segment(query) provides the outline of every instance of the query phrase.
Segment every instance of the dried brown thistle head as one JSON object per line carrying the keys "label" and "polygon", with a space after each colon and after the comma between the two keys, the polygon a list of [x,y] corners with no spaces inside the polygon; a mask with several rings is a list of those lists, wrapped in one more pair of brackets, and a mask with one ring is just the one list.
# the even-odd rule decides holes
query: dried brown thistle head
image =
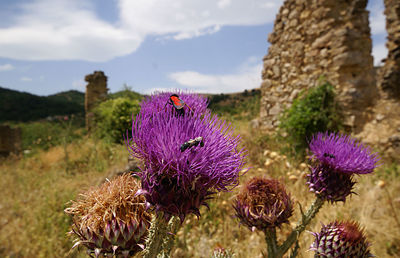
{"label": "dried brown thistle head", "polygon": [[261,178],[252,178],[249,182],[248,181],[237,196],[234,205],[236,211],[236,215],[242,223],[246,225],[251,229],[258,228],[256,229],[264,230],[267,228],[279,227],[283,223],[288,223],[288,218],[293,214],[293,203],[289,194],[287,194],[284,186],[278,180]]}
{"label": "dried brown thistle head", "polygon": [[72,233],[79,237],[78,241],[74,246],[84,245],[97,256],[101,254],[116,254],[131,255],[142,249],[147,232],[150,225],[151,215],[145,211],[145,198],[140,195],[135,195],[140,187],[140,183],[135,178],[127,174],[106,182],[99,187],[93,188],[82,194],[77,201],[71,201],[72,205],[64,211],[72,216],[74,223]]}

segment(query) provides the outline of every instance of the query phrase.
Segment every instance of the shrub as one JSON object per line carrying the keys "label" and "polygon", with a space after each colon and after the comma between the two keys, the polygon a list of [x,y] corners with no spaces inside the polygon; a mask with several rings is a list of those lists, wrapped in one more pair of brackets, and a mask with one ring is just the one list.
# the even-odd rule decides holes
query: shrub
{"label": "shrub", "polygon": [[291,150],[303,154],[307,146],[307,142],[314,133],[324,131],[329,131],[333,132],[338,131],[341,126],[337,102],[335,100],[335,94],[333,86],[326,82],[301,93],[293,102],[292,105],[283,112],[280,118],[280,129],[285,132],[287,141],[291,147]]}
{"label": "shrub", "polygon": [[139,102],[138,100],[133,100],[124,96],[119,98],[111,99],[99,104],[99,106],[95,108],[94,112],[95,116],[96,126],[95,132],[99,137],[104,138],[116,143],[123,143],[123,134],[131,128],[132,120],[132,116],[136,116],[140,109]]}
{"label": "shrub", "polygon": [[47,120],[35,121],[36,122],[19,123],[9,124],[13,127],[19,127],[22,131],[21,136],[22,146],[21,146],[23,150],[43,149],[46,150],[53,146],[59,145],[66,142],[68,143],[74,140],[82,137],[82,133],[79,131],[82,127],[83,121],[82,123],[83,118],[72,115],[70,116],[58,116],[52,117],[51,121]]}

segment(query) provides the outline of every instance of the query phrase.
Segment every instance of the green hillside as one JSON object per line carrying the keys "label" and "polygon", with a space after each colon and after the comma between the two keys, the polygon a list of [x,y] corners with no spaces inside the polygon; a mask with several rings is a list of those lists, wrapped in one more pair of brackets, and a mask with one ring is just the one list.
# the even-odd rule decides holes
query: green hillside
{"label": "green hillside", "polygon": [[[0,87],[0,122],[12,121],[21,122],[35,121],[49,117],[60,115],[69,115],[73,114],[78,115],[84,113],[84,93],[78,91],[72,90],[47,96],[38,96],[30,93],[22,92]],[[229,94],[205,94],[209,99],[209,108],[214,112],[220,115],[224,114],[234,116],[252,117],[259,111],[259,106],[260,92],[258,88],[252,90],[239,93]],[[126,97],[133,99],[141,100],[144,96],[130,89],[126,89],[118,92],[109,94],[110,99],[122,97]]]}
{"label": "green hillside", "polygon": [[29,93],[12,90],[0,87],[0,122],[11,121],[25,122],[43,119],[50,116],[76,114],[84,113],[84,93],[72,90],[44,97],[35,95]]}

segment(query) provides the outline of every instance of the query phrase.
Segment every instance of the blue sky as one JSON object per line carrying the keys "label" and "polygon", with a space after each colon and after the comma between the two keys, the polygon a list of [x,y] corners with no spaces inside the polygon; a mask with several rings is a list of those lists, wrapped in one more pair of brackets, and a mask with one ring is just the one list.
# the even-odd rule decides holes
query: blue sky
{"label": "blue sky", "polygon": [[[72,89],[85,91],[84,76],[96,70],[103,70],[108,77],[108,86],[111,92],[122,90],[124,83],[141,93],[149,93],[156,89],[180,88],[193,90],[197,92],[219,93],[237,92],[258,87],[261,82],[262,57],[267,53],[268,47],[267,36],[272,30],[275,17],[283,1],[277,0],[91,0],[0,0],[0,76],[0,86],[41,95],[47,95]],[[377,65],[386,55],[385,40],[385,18],[383,14],[383,0],[373,0],[367,5],[370,12],[370,24],[373,37],[373,55]]]}

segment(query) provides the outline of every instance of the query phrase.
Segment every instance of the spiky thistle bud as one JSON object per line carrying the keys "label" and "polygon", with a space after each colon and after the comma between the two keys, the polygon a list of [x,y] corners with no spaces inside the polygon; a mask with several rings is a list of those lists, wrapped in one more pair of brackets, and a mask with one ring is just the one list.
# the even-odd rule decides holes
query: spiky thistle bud
{"label": "spiky thistle bud", "polygon": [[140,186],[137,180],[129,175],[123,175],[105,183],[97,188],[92,189],[83,194],[77,201],[72,201],[71,207],[66,209],[65,213],[72,215],[73,223],[71,234],[77,236],[76,242],[72,248],[83,245],[87,247],[89,253],[93,254],[97,257],[101,256],[112,255],[128,257],[142,250],[150,223],[151,218],[150,214],[145,211],[145,201],[144,197],[135,195]]}
{"label": "spiky thistle bud", "polygon": [[309,249],[315,251],[315,257],[355,257],[362,258],[373,257],[369,250],[370,245],[367,241],[363,231],[357,222],[349,221],[340,222],[336,221],[327,225],[323,225],[320,233],[313,233],[315,240]]}
{"label": "spiky thistle bud", "polygon": [[289,223],[288,219],[293,215],[293,202],[290,197],[290,195],[286,193],[285,187],[277,179],[253,178],[247,182],[237,196],[234,202],[234,208],[236,212],[236,216],[240,219],[240,221],[252,230],[255,228],[262,230],[269,228],[279,227],[283,223]]}
{"label": "spiky thistle bud", "polygon": [[341,201],[345,202],[347,196],[351,194],[353,187],[355,183],[353,179],[352,175],[345,174],[331,170],[325,167],[321,166],[310,167],[310,174],[307,175],[307,183],[309,186],[310,191],[315,193],[319,197],[332,203],[335,202]]}
{"label": "spiky thistle bud", "polygon": [[313,154],[310,158],[313,162],[310,173],[307,177],[307,183],[311,191],[316,193],[319,197],[330,202],[345,201],[346,197],[351,194],[354,184],[353,175],[358,174],[367,174],[372,172],[377,166],[378,159],[376,153],[371,153],[370,149],[357,141],[349,136],[325,132],[327,133],[318,133],[314,135],[309,144],[309,148]]}
{"label": "spiky thistle bud", "polygon": [[[183,221],[186,215],[192,213],[200,216],[199,209],[201,205],[207,205],[206,201],[216,192],[230,189],[238,184],[238,178],[244,164],[244,150],[238,150],[240,136],[234,136],[231,127],[208,112],[202,114],[194,112],[189,115],[172,116],[170,112],[154,112],[150,109],[149,113],[142,113],[137,116],[132,126],[132,138],[125,139],[129,151],[132,156],[143,162],[138,173],[142,181],[142,190],[138,192],[144,195],[149,205],[153,207],[158,212],[163,212],[166,220],[173,215],[178,217]],[[168,101],[169,93],[163,95],[163,102]],[[151,97],[159,99],[158,95]]]}

